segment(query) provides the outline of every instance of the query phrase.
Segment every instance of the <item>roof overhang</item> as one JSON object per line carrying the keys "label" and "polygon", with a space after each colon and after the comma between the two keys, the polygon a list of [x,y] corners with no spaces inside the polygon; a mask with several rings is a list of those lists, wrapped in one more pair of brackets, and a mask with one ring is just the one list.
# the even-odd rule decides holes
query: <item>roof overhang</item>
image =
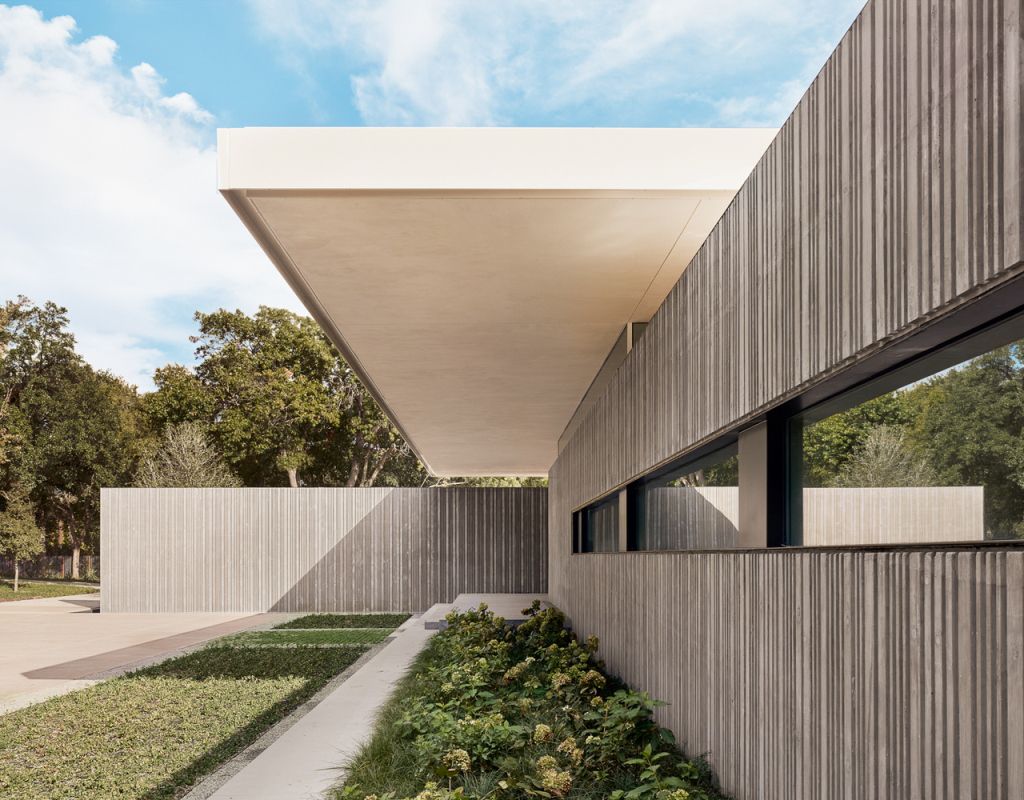
{"label": "roof overhang", "polygon": [[651,318],[776,133],[765,129],[497,129],[251,128],[218,131],[219,188],[308,309],[352,365],[432,474],[445,476],[544,475],[556,456],[558,438],[625,325]]}

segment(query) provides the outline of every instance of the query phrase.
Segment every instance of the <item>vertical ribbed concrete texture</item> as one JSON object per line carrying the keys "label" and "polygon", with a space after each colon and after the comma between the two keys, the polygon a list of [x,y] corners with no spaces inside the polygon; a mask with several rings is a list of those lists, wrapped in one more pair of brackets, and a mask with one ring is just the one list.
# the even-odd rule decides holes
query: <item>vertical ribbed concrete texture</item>
{"label": "vertical ribbed concrete texture", "polygon": [[981,298],[997,296],[1024,272],[1022,0],[872,0],[859,16],[600,397],[582,413],[550,473],[550,593],[582,634],[598,633],[609,665],[631,683],[670,703],[660,714],[693,753],[707,752],[726,787],[740,798],[803,800],[882,798],[1024,798],[1024,645],[1021,552],[1010,548],[968,552],[901,553],[571,554],[571,512],[664,462],[729,432]]}
{"label": "vertical ribbed concrete texture", "polygon": [[103,612],[248,611],[423,611],[438,602],[452,602],[459,593],[546,592],[546,558],[547,490],[500,488],[363,489],[265,489],[112,489],[102,491],[101,527]]}
{"label": "vertical ribbed concrete texture", "polygon": [[984,799],[1019,800],[1024,794],[1024,552],[787,552],[763,553],[588,555],[574,558],[572,620],[575,629],[600,637],[600,652],[610,670],[670,704],[658,710],[659,720],[675,731],[685,752],[706,755],[728,790],[741,800]]}

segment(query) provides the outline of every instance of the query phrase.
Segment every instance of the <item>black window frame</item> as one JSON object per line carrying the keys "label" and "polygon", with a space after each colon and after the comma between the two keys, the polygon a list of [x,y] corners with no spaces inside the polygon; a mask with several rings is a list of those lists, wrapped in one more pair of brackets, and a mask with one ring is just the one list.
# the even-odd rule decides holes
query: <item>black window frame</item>
{"label": "black window frame", "polygon": [[803,495],[804,477],[803,434],[805,426],[923,380],[1002,347],[1024,340],[1024,308],[1019,308],[990,323],[943,343],[867,378],[852,386],[785,415],[781,433],[785,436],[785,481],[776,490],[784,493],[785,521],[779,542],[768,546],[803,548]]}
{"label": "black window frame", "polygon": [[[618,552],[618,542],[620,533],[618,529],[620,516],[619,504],[621,500],[619,491],[615,491],[605,495],[573,512],[572,517],[572,554],[605,553]],[[592,515],[608,507],[615,507],[612,516],[614,520],[614,535],[612,539],[612,547],[608,549],[597,549],[593,546],[595,533],[590,530]]]}
{"label": "black window frame", "polygon": [[703,468],[719,464],[733,457],[738,457],[738,436],[734,435],[718,439],[714,442],[673,461],[643,476],[627,485],[626,490],[627,506],[626,521],[627,527],[626,552],[690,552],[686,549],[662,550],[638,547],[642,524],[642,508],[641,499],[646,489],[653,484],[660,484],[670,477],[691,474]]}

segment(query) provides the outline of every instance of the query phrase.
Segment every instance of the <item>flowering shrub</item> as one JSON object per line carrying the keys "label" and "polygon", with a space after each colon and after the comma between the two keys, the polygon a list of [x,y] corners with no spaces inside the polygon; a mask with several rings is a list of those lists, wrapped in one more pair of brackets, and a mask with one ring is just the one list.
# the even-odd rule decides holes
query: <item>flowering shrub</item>
{"label": "flowering shrub", "polygon": [[648,696],[617,685],[603,673],[596,658],[597,639],[581,643],[565,627],[562,613],[533,604],[523,625],[513,629],[483,606],[479,610],[448,617],[449,627],[433,639],[420,663],[404,684],[371,745],[350,765],[349,783],[338,795],[346,800],[449,800],[500,800],[516,798],[611,798],[615,800],[717,800],[722,797],[705,762],[685,760],[675,748],[671,734],[658,727],[651,716],[656,704]]}

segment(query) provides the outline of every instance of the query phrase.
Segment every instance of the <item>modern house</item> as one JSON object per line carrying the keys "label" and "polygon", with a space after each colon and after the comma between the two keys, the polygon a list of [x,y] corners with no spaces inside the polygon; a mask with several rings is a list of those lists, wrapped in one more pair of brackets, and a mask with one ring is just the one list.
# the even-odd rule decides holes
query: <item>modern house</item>
{"label": "modern house", "polygon": [[[497,494],[464,514],[465,495],[447,497],[445,519],[473,514],[461,541],[502,524],[502,539],[534,536],[542,515],[518,503],[546,503],[546,541],[516,552],[517,570],[531,563],[544,573],[528,592],[544,587],[581,635],[597,634],[608,668],[668,704],[658,713],[690,754],[706,753],[727,790],[748,798],[1024,798],[1024,547],[988,516],[991,486],[821,487],[808,478],[815,424],[1024,337],[1024,4],[1007,0],[871,0],[780,130],[241,129],[220,131],[220,190],[431,471],[438,475],[548,475],[548,496]],[[490,546],[474,570],[497,575],[511,557]],[[440,519],[441,512],[410,511],[411,495],[387,519]],[[408,566],[426,553],[395,545]]]}

